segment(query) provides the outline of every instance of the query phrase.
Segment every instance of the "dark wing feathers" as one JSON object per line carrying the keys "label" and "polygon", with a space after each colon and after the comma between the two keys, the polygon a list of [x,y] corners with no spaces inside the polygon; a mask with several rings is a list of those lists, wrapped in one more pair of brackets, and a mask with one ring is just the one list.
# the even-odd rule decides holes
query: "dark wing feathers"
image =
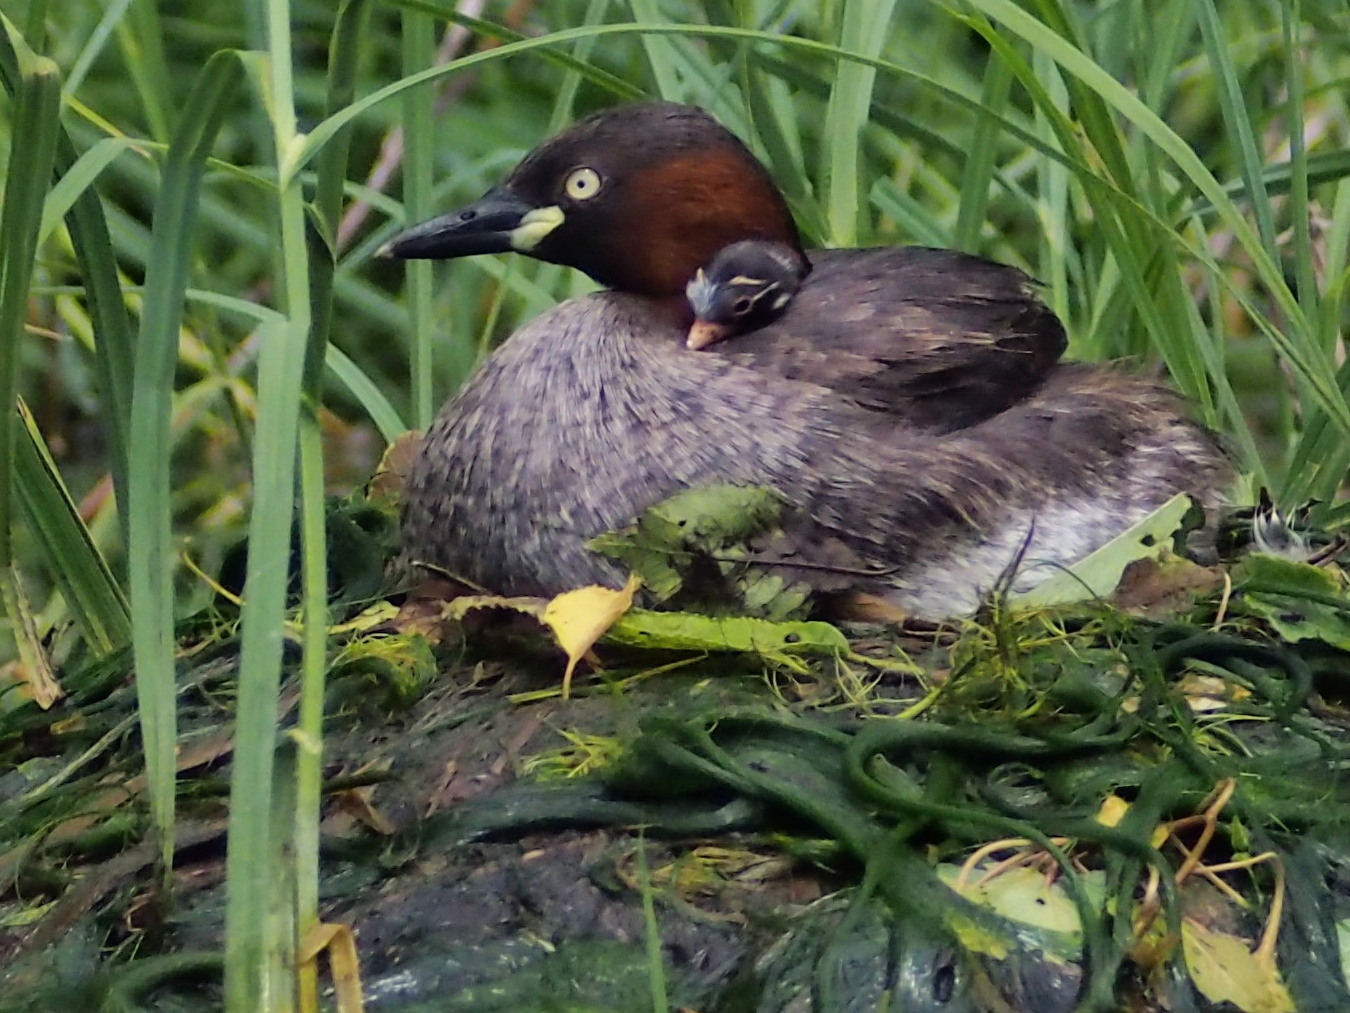
{"label": "dark wing feathers", "polygon": [[1033,279],[1014,268],[953,251],[913,247],[889,247],[876,249],[811,252],[814,267],[781,320],[725,343],[718,352],[752,367],[832,388],[864,407],[901,418],[909,423],[947,431],[968,426],[999,412],[1034,392],[1067,346],[1062,323],[1038,297]]}

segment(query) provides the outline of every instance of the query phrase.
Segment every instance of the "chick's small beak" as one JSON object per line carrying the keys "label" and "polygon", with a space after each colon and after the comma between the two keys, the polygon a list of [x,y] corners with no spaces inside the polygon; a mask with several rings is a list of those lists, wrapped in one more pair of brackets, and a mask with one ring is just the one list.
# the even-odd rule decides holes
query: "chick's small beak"
{"label": "chick's small beak", "polygon": [[496,187],[471,205],[411,227],[393,238],[378,251],[378,256],[399,259],[450,259],[480,254],[515,251],[527,252],[564,220],[558,207],[536,207],[504,187]]}
{"label": "chick's small beak", "polygon": [[730,335],[732,328],[727,325],[698,319],[691,325],[686,341],[686,347],[691,350],[701,350],[726,338]]}

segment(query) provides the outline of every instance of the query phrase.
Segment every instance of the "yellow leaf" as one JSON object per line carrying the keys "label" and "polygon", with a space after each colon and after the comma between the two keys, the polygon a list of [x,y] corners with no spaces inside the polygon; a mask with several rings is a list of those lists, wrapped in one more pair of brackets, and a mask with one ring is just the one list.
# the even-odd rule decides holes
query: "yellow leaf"
{"label": "yellow leaf", "polygon": [[463,619],[469,612],[481,609],[512,611],[539,619],[546,604],[543,599],[534,597],[503,597],[491,595],[475,595],[471,596],[459,596],[444,604],[441,611],[444,618],[455,620]]}
{"label": "yellow leaf", "polygon": [[[1077,908],[1061,883],[1050,883],[1043,871],[1027,866],[1009,868],[997,875],[966,886],[960,891],[966,898],[998,914],[1001,918],[1073,936],[1081,935],[1081,921]],[[944,867],[939,867],[940,878],[947,879],[943,872]]]}
{"label": "yellow leaf", "polygon": [[302,938],[297,955],[301,983],[300,1010],[315,1010],[319,1008],[317,993],[317,956],[326,949],[333,981],[333,993],[338,1013],[362,1013],[364,1006],[359,973],[359,962],[354,933],[349,925],[341,923],[313,923]]}
{"label": "yellow leaf", "polygon": [[1194,984],[1205,997],[1215,1003],[1229,1002],[1247,1013],[1293,1013],[1295,1006],[1273,962],[1262,959],[1250,950],[1247,940],[1210,929],[1190,918],[1182,920],[1182,937],[1186,964]]}
{"label": "yellow leaf", "polygon": [[1111,794],[1105,798],[1095,818],[1096,822],[1108,827],[1117,827],[1129,809],[1129,803],[1117,795]]}
{"label": "yellow leaf", "polygon": [[562,698],[568,699],[572,676],[577,663],[618,619],[631,607],[634,595],[641,581],[633,574],[622,589],[617,590],[601,586],[589,586],[559,594],[549,602],[542,613],[542,620],[552,630],[556,640],[568,657],[562,688]]}
{"label": "yellow leaf", "polygon": [[0,572],[0,604],[11,621],[11,631],[18,658],[6,664],[0,672],[0,686],[15,684],[20,694],[31,699],[44,710],[50,709],[64,694],[50,661],[45,645],[21,584],[17,568],[12,564]]}
{"label": "yellow leaf", "polygon": [[424,436],[422,431],[409,431],[398,436],[386,449],[369,484],[369,497],[378,504],[394,506],[400,502],[406,485],[407,477],[420,451]]}

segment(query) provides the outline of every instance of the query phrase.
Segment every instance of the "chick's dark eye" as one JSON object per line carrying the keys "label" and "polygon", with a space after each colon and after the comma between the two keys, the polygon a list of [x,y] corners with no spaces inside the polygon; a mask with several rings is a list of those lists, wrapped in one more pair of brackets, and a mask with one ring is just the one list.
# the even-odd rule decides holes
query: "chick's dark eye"
{"label": "chick's dark eye", "polygon": [[741,296],[734,300],[731,309],[733,314],[737,316],[743,316],[751,311],[755,302],[748,296]]}

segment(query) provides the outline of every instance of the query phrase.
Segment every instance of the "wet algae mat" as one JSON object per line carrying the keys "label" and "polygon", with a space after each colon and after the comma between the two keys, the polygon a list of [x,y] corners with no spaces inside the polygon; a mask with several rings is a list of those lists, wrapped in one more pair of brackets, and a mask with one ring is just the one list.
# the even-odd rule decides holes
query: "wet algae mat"
{"label": "wet algae mat", "polygon": [[[322,917],[355,926],[366,1009],[408,1011],[604,1009],[787,1010],[1336,1010],[1350,1008],[1341,955],[1347,921],[1350,605],[1339,568],[1251,555],[1230,568],[1150,563],[1132,570],[1113,603],[1023,610],[998,607],[942,630],[841,623],[835,650],[816,650],[817,623],[767,639],[723,615],[724,643],[690,643],[706,617],[635,638],[643,613],[579,664],[570,700],[559,697],[562,657],[543,627],[512,604],[470,610],[410,601],[336,634],[327,728]],[[224,612],[184,626],[179,850],[169,905],[159,899],[140,791],[133,694],[124,657],[67,673],[68,700],[51,713],[16,707],[0,723],[7,773],[0,779],[6,896],[3,911],[4,1009],[217,1010],[234,655]]]}

